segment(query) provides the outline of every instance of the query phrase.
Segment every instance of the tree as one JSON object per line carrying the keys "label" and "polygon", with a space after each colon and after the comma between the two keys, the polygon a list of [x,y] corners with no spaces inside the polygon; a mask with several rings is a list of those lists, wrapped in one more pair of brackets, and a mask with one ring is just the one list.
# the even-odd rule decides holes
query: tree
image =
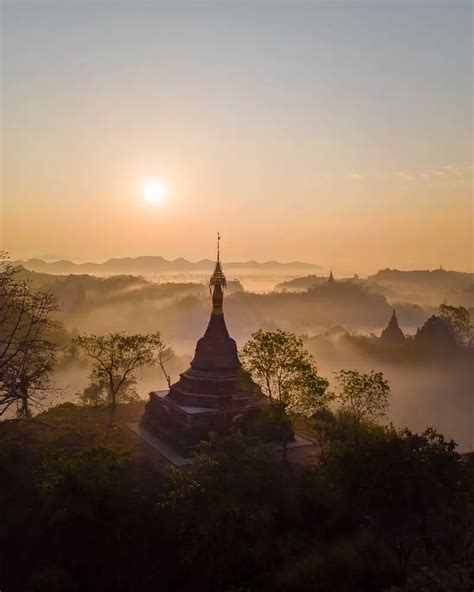
{"label": "tree", "polygon": [[321,377],[317,373],[317,369],[314,363],[310,363],[307,367],[303,369],[300,375],[296,380],[295,389],[290,398],[286,407],[288,413],[301,416],[308,418],[313,416],[320,411],[327,408],[327,406],[333,397],[332,393],[328,392],[327,388],[329,384],[327,380]]}
{"label": "tree", "polygon": [[293,334],[278,329],[274,331],[263,331],[259,329],[245,345],[241,353],[241,358],[244,366],[261,389],[272,401],[277,400],[287,411],[305,415],[311,415],[328,401],[325,397],[328,382],[317,374],[317,367],[313,358],[304,347],[302,340]]}
{"label": "tree", "polygon": [[[397,564],[399,584],[405,584],[418,563],[421,573],[434,573],[438,570],[457,565],[468,572],[469,568],[466,541],[472,541],[472,521],[469,525],[469,495],[472,490],[470,479],[471,470],[465,458],[457,452],[455,443],[430,428],[421,434],[372,424],[357,424],[358,436],[357,447],[344,429],[332,430],[332,440],[326,455],[320,464],[310,469],[307,496],[310,515],[323,511],[328,521],[373,533],[381,546],[387,546]],[[439,589],[434,587],[419,587],[424,590]],[[344,422],[348,419],[342,416],[337,420]],[[321,500],[328,506],[321,506]],[[316,521],[320,528],[325,527]]]}
{"label": "tree", "polygon": [[441,318],[447,323],[456,339],[458,344],[467,346],[471,344],[473,339],[473,326],[472,326],[469,312],[465,307],[461,306],[458,307],[445,304],[441,304],[439,308]]}
{"label": "tree", "polygon": [[357,423],[363,420],[375,420],[384,417],[388,411],[390,390],[389,383],[383,378],[383,373],[371,371],[370,374],[360,373],[353,370],[342,370],[335,376],[337,384],[336,399],[339,403],[341,412],[349,413],[355,422]]}
{"label": "tree", "polygon": [[261,389],[270,399],[272,403],[275,399],[278,404],[269,410],[269,415],[283,442],[283,458],[286,458],[287,442],[292,433],[289,414],[301,415],[309,417],[327,404],[329,397],[327,392],[328,382],[317,374],[317,368],[314,360],[304,347],[302,340],[293,334],[278,329],[274,331],[263,331],[259,329],[245,345],[241,353],[241,357],[244,366]]}
{"label": "tree", "polygon": [[183,575],[189,583],[179,589],[218,591],[235,589],[232,584],[237,584],[256,573],[260,573],[275,562],[275,555],[278,551],[274,536],[277,523],[285,520],[285,498],[288,490],[285,473],[273,460],[270,446],[263,444],[249,445],[245,437],[238,433],[232,433],[220,439],[213,434],[194,459],[192,472],[172,467],[169,476],[169,486],[158,507],[163,519],[170,523],[170,527],[179,537],[181,554],[186,560],[183,566]]}
{"label": "tree", "polygon": [[171,388],[171,379],[169,375],[166,370],[165,364],[169,361],[174,357],[174,353],[171,347],[167,345],[161,340],[160,345],[157,350],[157,360],[160,367],[168,385],[168,388]]}
{"label": "tree", "polygon": [[4,373],[3,381],[4,397],[17,402],[17,416],[27,418],[31,417],[31,406],[41,406],[41,402],[49,393],[58,391],[53,382],[53,372],[56,361],[57,347],[53,342],[42,343],[41,347],[32,347],[18,356],[9,364]]}
{"label": "tree", "polygon": [[168,349],[165,345],[159,332],[151,334],[142,334],[126,335],[122,331],[101,336],[92,334],[79,336],[74,340],[93,362],[90,378],[92,385],[107,385],[108,397],[111,408],[115,410],[118,398],[122,395],[127,384],[130,385],[136,378],[136,374],[139,369],[156,364],[161,353]]}
{"label": "tree", "polygon": [[51,315],[57,310],[57,302],[51,293],[31,290],[27,282],[18,277],[19,269],[9,264],[6,253],[0,253],[0,415],[4,414],[11,404],[18,403],[20,415],[30,416],[30,402],[37,403],[45,392],[54,388],[51,379],[57,348],[51,338],[51,333],[56,327]]}
{"label": "tree", "polygon": [[[91,383],[82,390],[77,396],[81,404],[86,405],[99,406],[106,405],[110,398],[108,384],[106,380],[95,383]],[[120,391],[120,401],[124,403],[130,403],[138,401],[140,398],[136,389],[137,379],[133,377],[124,382]]]}

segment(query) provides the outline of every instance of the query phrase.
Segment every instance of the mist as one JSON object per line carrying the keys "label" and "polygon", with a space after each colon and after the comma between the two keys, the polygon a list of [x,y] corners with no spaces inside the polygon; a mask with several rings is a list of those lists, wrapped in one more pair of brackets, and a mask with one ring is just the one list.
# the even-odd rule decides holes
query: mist
{"label": "mist", "polygon": [[[270,330],[280,328],[302,336],[306,346],[316,359],[320,373],[333,383],[333,373],[342,369],[375,370],[383,372],[391,386],[391,405],[388,419],[396,425],[419,430],[432,426],[456,441],[463,450],[471,450],[474,445],[472,429],[474,382],[473,358],[457,355],[440,358],[438,354],[418,356],[412,353],[388,352],[379,349],[378,338],[395,308],[400,325],[408,339],[408,349],[415,333],[437,309],[441,301],[464,306],[474,312],[474,275],[441,270],[404,272],[384,270],[367,277],[337,278],[334,286],[329,286],[326,275],[288,275],[288,270],[240,272],[234,268],[226,293],[224,305],[227,327],[240,349],[258,328]],[[174,382],[188,366],[197,340],[203,335],[209,319],[210,301],[206,275],[202,273],[179,273],[99,276],[86,274],[53,275],[24,269],[22,273],[34,288],[50,290],[57,297],[60,308],[57,317],[63,328],[58,338],[64,348],[69,348],[73,337],[81,333],[105,334],[109,332],[144,333],[159,330],[175,353],[166,370]],[[59,392],[43,403],[47,406],[60,401],[75,401],[88,384],[89,364],[84,360],[66,355],[57,369],[56,380]],[[137,388],[138,395],[145,400],[149,391],[166,388],[166,381],[159,367],[151,367],[141,373]]]}

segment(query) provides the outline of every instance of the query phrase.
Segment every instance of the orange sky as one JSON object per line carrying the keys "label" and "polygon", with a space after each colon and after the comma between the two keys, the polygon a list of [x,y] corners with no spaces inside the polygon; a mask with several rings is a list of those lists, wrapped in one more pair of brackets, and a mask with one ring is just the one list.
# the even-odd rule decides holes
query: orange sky
{"label": "orange sky", "polygon": [[[387,266],[405,268],[440,266],[473,272],[472,97],[472,4],[385,3],[376,7],[373,3],[229,4],[93,3],[44,3],[4,4],[2,19],[2,154],[1,245],[15,257],[50,256],[102,260],[110,257],[149,254],[196,259],[213,256],[217,229],[223,236],[224,260],[303,260],[338,269],[366,272]],[[142,195],[147,178],[161,179],[168,188],[163,204],[147,204]]]}

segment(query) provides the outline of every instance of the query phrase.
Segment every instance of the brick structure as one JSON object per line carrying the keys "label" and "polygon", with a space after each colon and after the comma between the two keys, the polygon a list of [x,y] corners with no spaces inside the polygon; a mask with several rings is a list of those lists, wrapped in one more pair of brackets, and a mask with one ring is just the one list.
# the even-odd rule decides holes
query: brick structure
{"label": "brick structure", "polygon": [[194,356],[189,369],[181,374],[179,380],[166,391],[154,391],[149,394],[150,398],[146,406],[142,423],[149,429],[165,439],[183,453],[189,452],[212,431],[222,434],[229,430],[234,425],[238,425],[244,433],[252,434],[252,426],[260,413],[262,406],[267,404],[267,398],[262,395],[257,386],[243,369],[239,360],[236,343],[229,335],[223,314],[223,294],[226,287],[226,279],[221,266],[218,237],[217,259],[214,271],[210,279],[209,287],[212,297],[212,310],[208,326],[203,337],[198,340]]}

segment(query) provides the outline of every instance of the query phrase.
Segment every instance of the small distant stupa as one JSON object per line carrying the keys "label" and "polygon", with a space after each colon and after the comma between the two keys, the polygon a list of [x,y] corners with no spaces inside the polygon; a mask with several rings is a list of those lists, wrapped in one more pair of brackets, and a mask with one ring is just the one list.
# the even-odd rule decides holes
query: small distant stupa
{"label": "small distant stupa", "polygon": [[336,283],[334,278],[332,270],[330,272],[329,278],[328,276],[327,284],[332,285],[334,285]]}
{"label": "small distant stupa", "polygon": [[388,345],[397,345],[402,344],[405,340],[404,334],[399,325],[395,309],[394,309],[390,320],[386,328],[382,332],[380,338],[382,342]]}
{"label": "small distant stupa", "polygon": [[208,286],[212,296],[212,311],[205,335],[198,340],[194,356],[189,369],[182,373],[178,381],[170,386],[170,390],[150,392],[142,423],[158,435],[162,436],[183,453],[189,452],[198,445],[200,441],[207,439],[210,432],[224,433],[234,426],[238,426],[244,433],[249,432],[253,421],[259,416],[262,405],[266,405],[268,401],[242,367],[238,355],[236,342],[229,335],[223,314],[223,292],[227,284],[220,260],[220,237],[218,234],[217,261]]}

